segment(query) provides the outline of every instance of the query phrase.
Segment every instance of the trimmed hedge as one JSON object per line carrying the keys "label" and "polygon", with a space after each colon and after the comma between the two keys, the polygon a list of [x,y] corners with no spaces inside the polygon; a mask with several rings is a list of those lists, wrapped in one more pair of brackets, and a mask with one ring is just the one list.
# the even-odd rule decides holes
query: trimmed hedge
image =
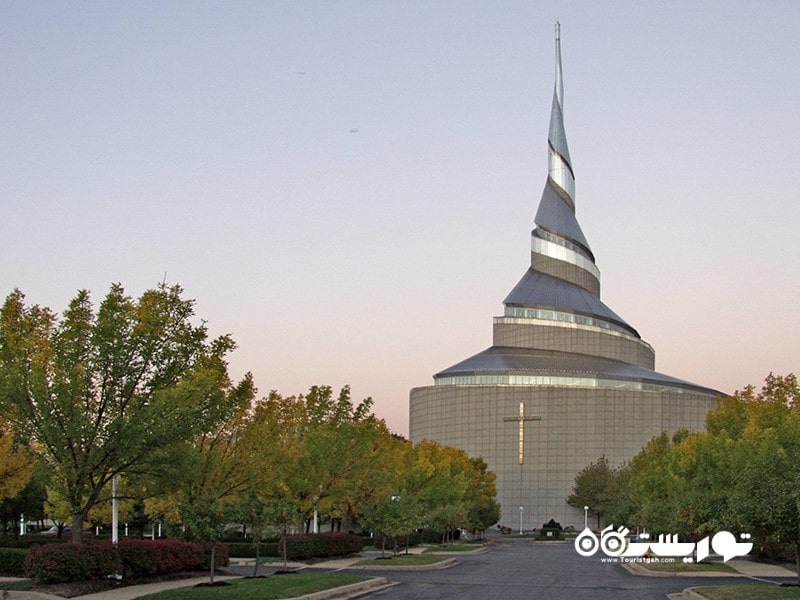
{"label": "trimmed hedge", "polygon": [[119,547],[123,578],[149,576],[198,569],[208,563],[203,548],[198,544],[182,542],[175,540],[142,540],[129,539],[120,541]]}
{"label": "trimmed hedge", "polygon": [[20,548],[27,549],[35,545],[39,545],[53,543],[66,543],[71,539],[68,533],[61,537],[39,534],[30,534],[16,538],[12,537],[0,537],[0,547],[9,548]]}
{"label": "trimmed hedge", "polygon": [[25,573],[25,561],[28,550],[20,548],[0,548],[0,575],[15,577],[24,577]]}
{"label": "trimmed hedge", "polygon": [[364,544],[363,539],[359,536],[347,533],[337,532],[328,532],[320,534],[304,534],[287,536],[287,559],[302,560],[312,558],[327,558],[357,553],[362,551]]}
{"label": "trimmed hedge", "polygon": [[[125,577],[137,577],[159,575],[184,571],[190,571],[208,568],[210,550],[198,544],[169,540],[148,540],[126,539],[120,541],[118,551],[110,541],[81,544],[69,543],[34,547],[29,550],[25,565],[25,574],[38,583],[54,583],[100,579],[119,571]],[[229,553],[226,544],[218,544],[216,554],[216,566],[228,565]]]}
{"label": "trimmed hedge", "polygon": [[[373,541],[368,537],[339,532],[327,532],[320,534],[304,534],[287,536],[287,558],[298,560],[302,560],[310,558],[324,558],[359,553],[365,546]],[[238,558],[254,558],[256,554],[255,544],[246,542],[227,543],[230,550],[230,556]],[[259,557],[282,557],[281,543],[277,542],[264,542],[259,545]],[[404,545],[406,538],[402,538]]]}
{"label": "trimmed hedge", "polygon": [[[255,544],[245,542],[227,543],[229,548],[231,557],[242,558],[255,558],[256,554],[256,549]],[[280,556],[280,546],[279,542],[268,542],[259,544],[259,556],[264,557],[271,557]]]}
{"label": "trimmed hedge", "polygon": [[28,552],[25,564],[26,575],[38,583],[54,583],[100,579],[116,572],[116,558],[113,547],[109,544],[80,544],[66,543],[32,547]]}

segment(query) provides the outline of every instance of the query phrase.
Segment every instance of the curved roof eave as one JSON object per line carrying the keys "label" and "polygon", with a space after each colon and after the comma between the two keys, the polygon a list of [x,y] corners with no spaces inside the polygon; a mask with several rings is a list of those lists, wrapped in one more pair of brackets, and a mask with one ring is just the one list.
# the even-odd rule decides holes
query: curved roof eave
{"label": "curved roof eave", "polygon": [[610,359],[580,354],[555,351],[493,346],[436,374],[434,378],[458,376],[508,374],[521,375],[546,375],[562,377],[594,377],[638,382],[669,387],[673,387],[708,395],[723,395],[719,391],[701,386],[645,368]]}
{"label": "curved roof eave", "polygon": [[537,271],[531,267],[524,275],[503,301],[504,305],[550,308],[554,310],[564,310],[598,318],[615,323],[629,331],[639,339],[638,332],[601,301],[598,297],[582,287],[556,277]]}

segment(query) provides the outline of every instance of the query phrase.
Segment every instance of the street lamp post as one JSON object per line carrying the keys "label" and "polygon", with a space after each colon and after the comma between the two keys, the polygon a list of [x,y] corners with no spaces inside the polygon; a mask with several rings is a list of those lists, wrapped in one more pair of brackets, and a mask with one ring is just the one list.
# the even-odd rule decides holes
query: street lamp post
{"label": "street lamp post", "polygon": [[588,526],[588,512],[589,508],[588,506],[584,506],[584,528],[585,530]]}
{"label": "street lamp post", "polygon": [[520,518],[520,525],[519,532],[521,536],[523,533],[523,510],[524,510],[523,506],[519,506]]}

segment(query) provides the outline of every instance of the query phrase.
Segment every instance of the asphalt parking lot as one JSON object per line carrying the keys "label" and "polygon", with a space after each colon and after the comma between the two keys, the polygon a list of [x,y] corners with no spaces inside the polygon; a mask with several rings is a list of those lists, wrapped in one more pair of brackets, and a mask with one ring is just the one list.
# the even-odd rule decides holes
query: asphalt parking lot
{"label": "asphalt parking lot", "polygon": [[534,543],[527,540],[508,540],[495,543],[488,552],[480,554],[468,554],[457,556],[460,564],[449,569],[432,571],[369,571],[370,575],[380,575],[400,584],[391,588],[364,596],[376,600],[393,600],[400,599],[435,600],[456,598],[460,600],[484,600],[488,599],[525,600],[536,598],[561,600],[665,600],[667,594],[679,592],[688,587],[726,583],[745,583],[752,580],[745,578],[717,577],[646,577],[633,575],[620,565],[600,562],[599,557],[585,558],[578,555],[571,543],[553,544]]}

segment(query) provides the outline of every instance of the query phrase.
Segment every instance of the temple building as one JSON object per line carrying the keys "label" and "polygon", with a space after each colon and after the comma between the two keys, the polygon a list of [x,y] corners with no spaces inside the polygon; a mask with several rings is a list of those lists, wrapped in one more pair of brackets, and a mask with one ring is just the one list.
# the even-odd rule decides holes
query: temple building
{"label": "temple building", "polygon": [[585,511],[566,505],[577,473],[604,454],[613,466],[634,457],[653,436],[680,429],[703,430],[705,416],[721,393],[655,371],[655,352],[633,327],[600,300],[600,273],[590,246],[576,218],[575,179],[564,127],[560,33],[556,33],[555,85],[548,136],[549,154],[548,175],[534,220],[530,266],[503,301],[505,314],[494,318],[492,346],[434,375],[433,385],[415,388],[410,391],[410,438],[415,443],[425,438],[461,448],[473,456],[482,456],[497,476],[498,499],[502,507],[501,523],[512,528],[534,529],[550,519],[582,529]]}

